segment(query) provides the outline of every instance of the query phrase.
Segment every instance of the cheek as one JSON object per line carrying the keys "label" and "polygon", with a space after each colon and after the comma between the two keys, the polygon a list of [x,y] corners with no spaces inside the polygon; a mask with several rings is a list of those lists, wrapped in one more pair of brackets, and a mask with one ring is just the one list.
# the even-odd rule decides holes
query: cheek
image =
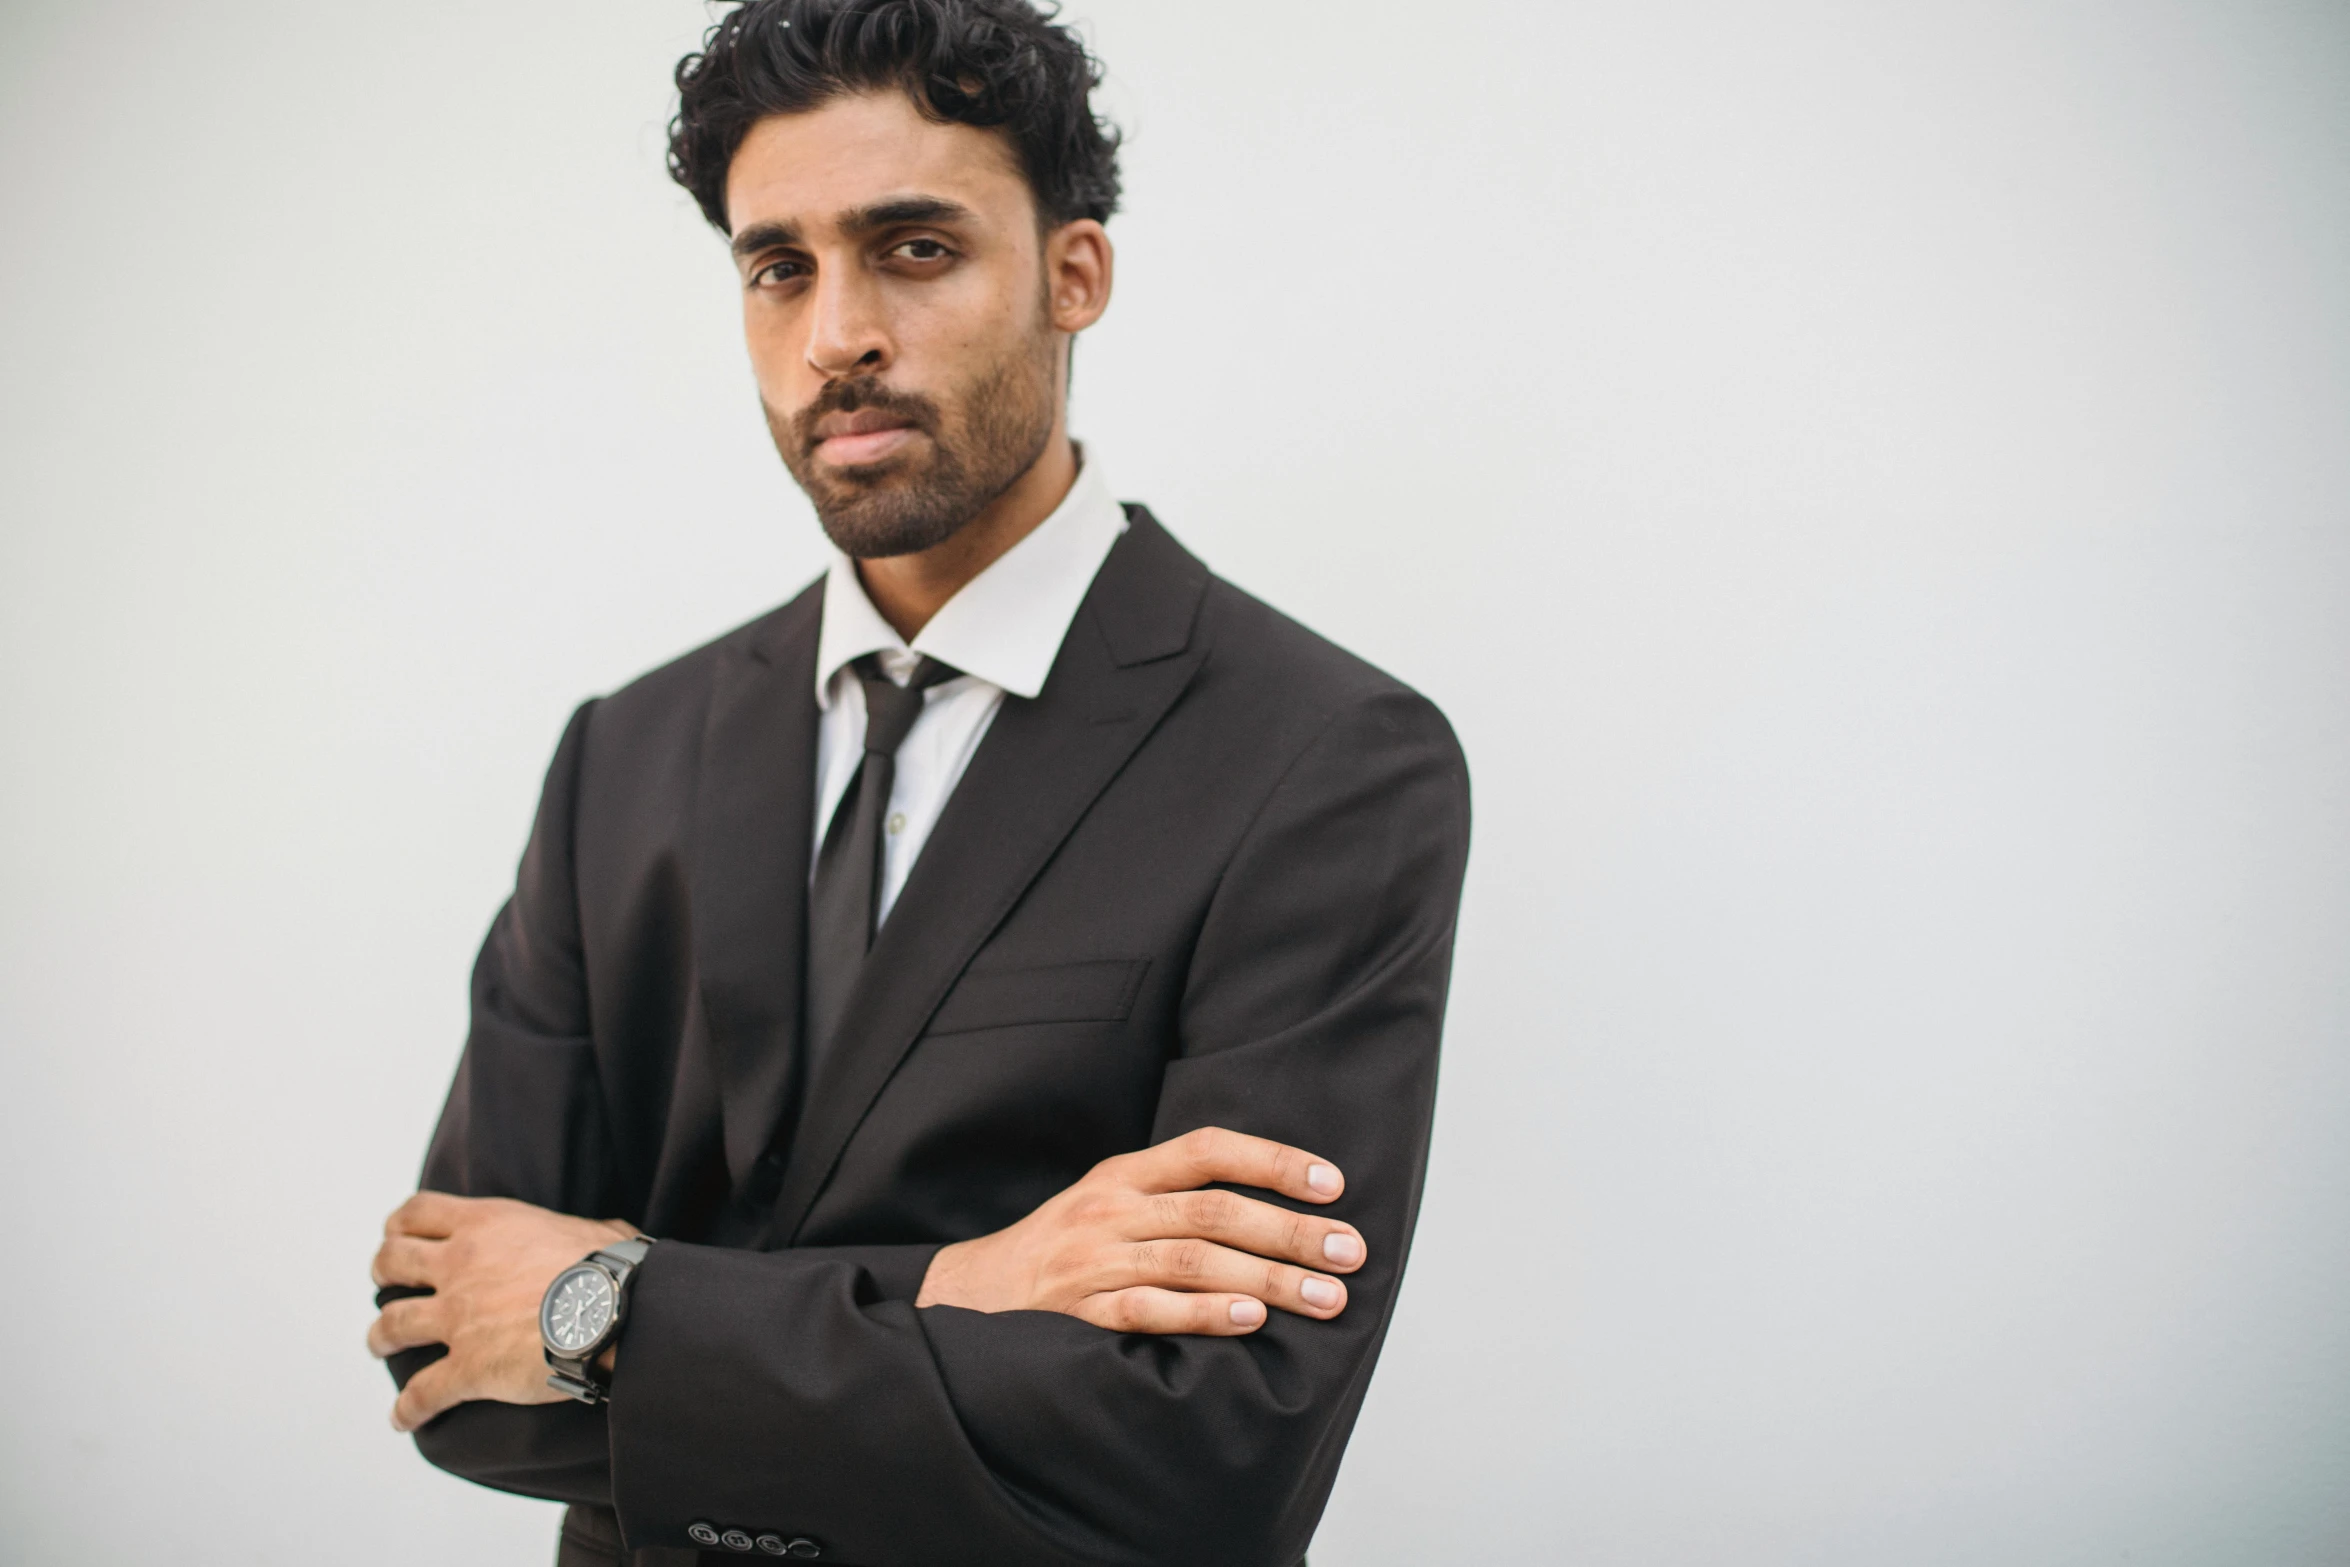
{"label": "cheek", "polygon": [[814,372],[806,365],[803,336],[796,328],[790,313],[755,300],[746,300],[744,312],[745,340],[755,379],[764,400],[775,408],[787,410],[805,401],[808,394],[801,383],[814,380]]}
{"label": "cheek", "polygon": [[1036,331],[1036,301],[1031,294],[1004,281],[974,273],[947,283],[906,291],[894,304],[892,325],[901,364],[929,373],[932,379],[951,383],[968,375],[973,364],[995,363]]}

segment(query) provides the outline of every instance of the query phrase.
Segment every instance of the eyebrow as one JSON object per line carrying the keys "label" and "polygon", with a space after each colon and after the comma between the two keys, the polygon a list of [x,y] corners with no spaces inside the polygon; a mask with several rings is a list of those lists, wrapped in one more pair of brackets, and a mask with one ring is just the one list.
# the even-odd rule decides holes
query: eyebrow
{"label": "eyebrow", "polygon": [[787,222],[764,222],[751,225],[733,236],[730,245],[731,252],[739,260],[771,248],[799,245],[802,237],[799,225]]}
{"label": "eyebrow", "polygon": [[850,209],[838,215],[837,226],[844,232],[854,236],[905,225],[947,223],[968,220],[975,216],[970,209],[945,198],[919,195],[887,199],[861,208]]}
{"label": "eyebrow", "polygon": [[[843,211],[836,217],[836,227],[849,236],[862,236],[903,225],[949,223],[968,220],[976,216],[968,207],[941,197],[919,195],[898,197]],[[792,221],[754,223],[733,237],[730,249],[739,260],[772,248],[803,244],[803,229]]]}

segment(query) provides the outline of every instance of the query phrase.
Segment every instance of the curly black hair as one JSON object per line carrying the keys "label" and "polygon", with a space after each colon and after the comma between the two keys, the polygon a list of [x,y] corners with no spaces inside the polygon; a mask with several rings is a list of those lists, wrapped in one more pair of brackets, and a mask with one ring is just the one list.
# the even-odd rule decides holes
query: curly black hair
{"label": "curly black hair", "polygon": [[844,94],[893,88],[904,91],[928,119],[1003,130],[1015,147],[1046,226],[1087,218],[1106,221],[1119,203],[1118,131],[1092,113],[1090,96],[1102,69],[1073,31],[1025,0],[747,0],[712,27],[700,52],[681,59],[674,75],[681,101],[669,135],[668,169],[721,234],[730,231],[723,190],[732,159],[751,127],[768,116],[808,111]]}

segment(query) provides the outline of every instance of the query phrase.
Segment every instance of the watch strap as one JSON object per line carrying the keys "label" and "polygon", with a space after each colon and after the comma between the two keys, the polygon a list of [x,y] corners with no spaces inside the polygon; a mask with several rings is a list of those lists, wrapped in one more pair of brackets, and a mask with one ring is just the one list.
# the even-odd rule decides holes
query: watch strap
{"label": "watch strap", "polygon": [[641,1264],[653,1243],[650,1237],[639,1236],[609,1245],[592,1254],[593,1258],[611,1263],[618,1283],[625,1283],[628,1274]]}

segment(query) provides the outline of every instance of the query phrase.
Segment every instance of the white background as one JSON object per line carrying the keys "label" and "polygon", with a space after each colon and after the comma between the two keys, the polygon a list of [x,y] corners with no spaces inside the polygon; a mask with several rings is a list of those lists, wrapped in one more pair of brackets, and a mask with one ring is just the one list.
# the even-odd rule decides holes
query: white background
{"label": "white background", "polygon": [[[1617,1564],[2328,1564],[2350,1554],[2350,13],[2323,0],[1377,4],[1079,0],[1131,137],[1117,304],[1080,351],[1077,423],[1111,473],[1220,570],[1431,693],[1465,738],[1479,811],[1429,1195],[1404,1305],[1315,1552],[1316,1567],[1464,1561]],[[437,1475],[383,1427],[389,1389],[361,1348],[374,1229],[411,1181],[459,1043],[470,954],[509,881],[547,756],[570,706],[786,597],[818,569],[817,534],[758,423],[722,250],[659,167],[671,65],[706,21],[690,0],[120,3],[0,3],[0,1296],[0,1557],[10,1562],[515,1563],[549,1556],[554,1513]]]}

